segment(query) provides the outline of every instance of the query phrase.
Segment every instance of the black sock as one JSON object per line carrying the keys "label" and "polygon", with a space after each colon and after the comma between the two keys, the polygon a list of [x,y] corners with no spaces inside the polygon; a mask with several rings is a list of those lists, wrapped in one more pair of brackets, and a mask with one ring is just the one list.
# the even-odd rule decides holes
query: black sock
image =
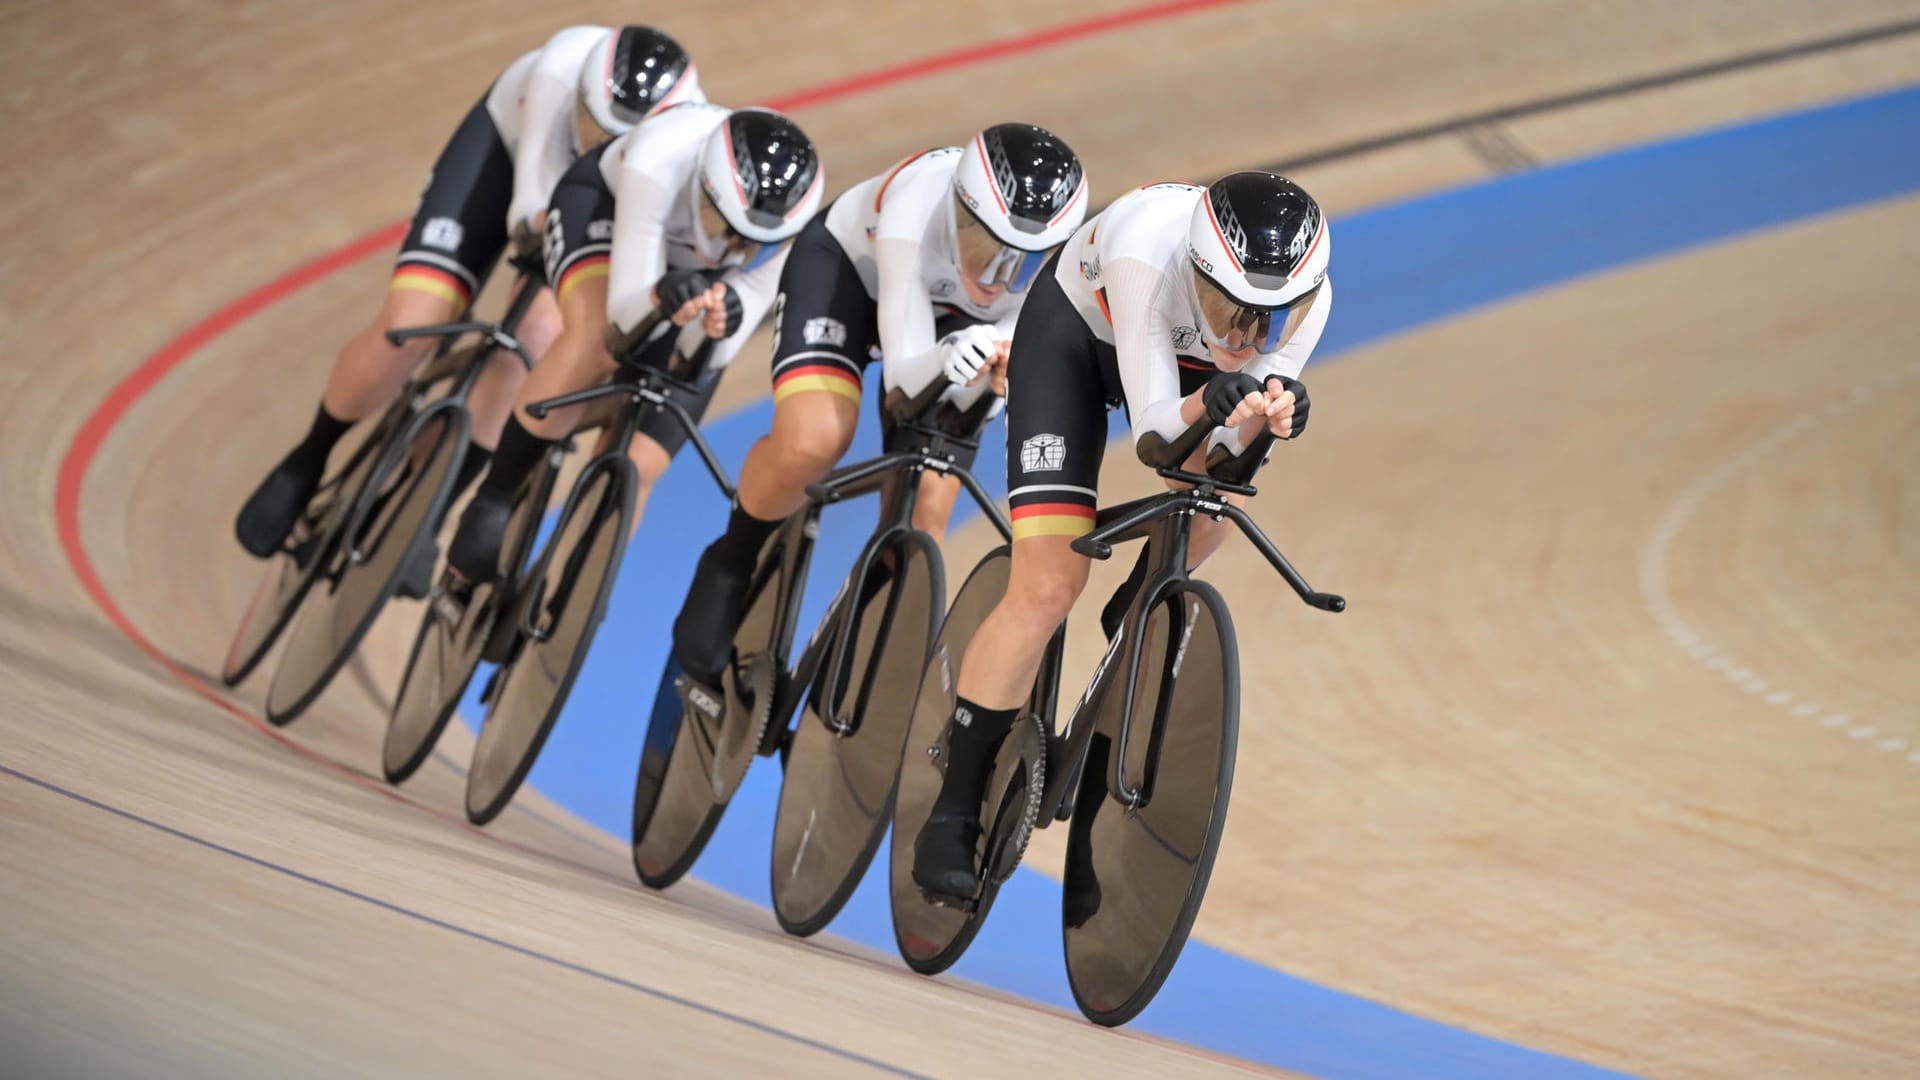
{"label": "black sock", "polygon": [[986,709],[961,696],[957,701],[949,731],[949,752],[944,780],[933,811],[935,816],[977,816],[987,779],[991,776],[995,756],[1011,729],[1020,709]]}
{"label": "black sock", "polygon": [[479,489],[480,494],[508,500],[552,445],[554,441],[541,438],[526,430],[514,416],[508,420],[496,449],[492,454],[488,469]]}
{"label": "black sock", "polygon": [[766,540],[781,524],[780,520],[764,521],[751,515],[736,501],[730,515],[726,531],[711,547],[714,557],[727,567],[733,569],[748,567],[758,556]]}
{"label": "black sock", "polygon": [[329,414],[322,403],[316,410],[314,419],[306,436],[287,456],[286,463],[300,470],[317,474],[323,470],[330,452],[347,430],[352,427],[353,422],[338,419]]}
{"label": "black sock", "polygon": [[1118,631],[1121,622],[1143,584],[1149,566],[1150,544],[1143,543],[1139,556],[1127,579],[1118,587],[1103,609],[1100,617],[1100,621],[1107,640],[1111,641]]}
{"label": "black sock", "polygon": [[449,501],[457,500],[488,465],[494,452],[470,440],[457,470],[452,492]]}

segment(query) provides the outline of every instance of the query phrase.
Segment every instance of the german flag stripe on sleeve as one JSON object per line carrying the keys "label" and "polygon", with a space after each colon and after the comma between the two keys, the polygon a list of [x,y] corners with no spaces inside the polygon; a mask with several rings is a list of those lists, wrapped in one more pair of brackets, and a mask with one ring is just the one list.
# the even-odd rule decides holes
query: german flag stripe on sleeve
{"label": "german flag stripe on sleeve", "polygon": [[608,277],[610,270],[610,257],[606,255],[596,255],[582,258],[574,262],[562,273],[556,292],[556,299],[564,305],[571,289],[581,282]]}
{"label": "german flag stripe on sleeve", "polygon": [[471,298],[466,284],[457,277],[444,271],[417,264],[403,264],[396,269],[390,284],[390,290],[407,290],[425,292],[447,300],[458,308],[464,309]]}

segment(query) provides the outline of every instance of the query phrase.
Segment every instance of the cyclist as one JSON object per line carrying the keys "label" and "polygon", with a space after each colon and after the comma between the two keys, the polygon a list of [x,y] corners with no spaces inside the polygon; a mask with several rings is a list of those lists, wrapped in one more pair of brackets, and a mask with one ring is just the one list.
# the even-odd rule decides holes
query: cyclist
{"label": "cyclist", "polygon": [[[563,313],[563,331],[522,389],[492,460],[449,545],[448,564],[470,583],[493,578],[513,495],[553,442],[576,428],[587,406],[557,409],[537,421],[525,412],[526,404],[593,386],[615,372],[617,358],[663,367],[677,349],[691,355],[711,338],[704,374],[693,392],[678,395],[694,420],[702,415],[723,371],[772,305],[791,241],[821,205],[825,173],[811,139],[787,117],[769,110],[700,103],[672,106],[574,164],[557,188],[546,217],[546,260]],[[638,507],[685,440],[685,430],[665,411],[653,411],[628,450],[639,475]],[[657,307],[670,315],[649,330],[643,321]]]}
{"label": "cyclist", "polygon": [[[425,338],[394,346],[383,337],[386,330],[456,320],[481,290],[511,237],[521,251],[535,251],[547,202],[571,162],[665,106],[704,101],[694,63],[674,38],[649,26],[575,26],[559,31],[540,48],[521,55],[501,74],[456,130],[434,165],[398,257],[384,304],[371,324],[348,340],[336,358],[314,419],[304,438],[269,473],[239,511],[235,532],[242,547],[259,558],[278,551],[321,482],[329,452],[353,423],[385,407],[400,392],[409,374],[434,346]],[[472,392],[473,442],[463,459],[456,494],[484,467],[524,370],[512,357],[499,357]],[[559,332],[559,313],[549,292],[540,294],[516,332],[536,358]],[[409,595],[423,595],[432,567],[424,562],[402,587]]]}
{"label": "cyclist", "polygon": [[[942,398],[969,409],[990,389],[1000,390],[1014,324],[1049,252],[1065,242],[1087,214],[1087,178],[1077,154],[1053,133],[1033,125],[1004,122],[977,133],[966,146],[928,149],[853,187],[802,231],[782,278],[772,369],[775,408],[772,429],[751,450],[739,475],[738,494],[725,532],[703,552],[673,631],[676,656],[689,679],[716,690],[739,622],[752,567],[767,537],[805,502],[805,486],[824,477],[847,450],[857,429],[864,368],[879,358],[888,395],[913,399],[940,381]],[[914,526],[940,536],[958,490],[957,479],[928,476],[916,506]]]}
{"label": "cyclist", "polygon": [[[1137,456],[1148,465],[1199,471],[1215,446],[1239,456],[1263,428],[1279,438],[1295,438],[1306,422],[1310,402],[1298,376],[1320,337],[1332,304],[1328,226],[1318,203],[1295,183],[1270,173],[1243,170],[1207,185],[1158,184],[1131,191],[1078,229],[1036,284],[1013,345],[1008,403],[1008,482],[1014,539],[1009,589],[972,638],[960,664],[942,788],[916,843],[913,878],[929,894],[970,899],[980,890],[975,857],[981,800],[997,751],[1031,692],[1046,645],[1084,588],[1091,564],[1069,545],[1093,529],[1099,471],[1108,433],[1104,413],[1116,403],[1126,407]],[[1146,572],[1144,550],[1131,576],[1106,606],[1102,621],[1110,639]],[[1219,545],[1231,523],[1208,520],[1193,525],[1190,559],[1195,566]],[[1207,435],[1198,447],[1189,433]]]}

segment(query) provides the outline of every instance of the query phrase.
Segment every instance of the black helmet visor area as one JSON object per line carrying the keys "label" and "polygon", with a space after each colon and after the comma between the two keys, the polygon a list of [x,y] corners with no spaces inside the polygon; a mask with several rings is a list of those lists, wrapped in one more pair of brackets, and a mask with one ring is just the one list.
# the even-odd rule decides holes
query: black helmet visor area
{"label": "black helmet visor area", "polygon": [[614,45],[608,77],[611,91],[611,108],[615,116],[628,123],[637,123],[655,106],[669,95],[685,73],[689,60],[681,46],[670,37],[649,27],[628,26],[619,31]]}
{"label": "black helmet visor area", "polygon": [[1074,199],[1085,175],[1078,156],[1063,140],[1042,128],[1027,124],[1007,123],[989,128],[981,134],[983,154],[991,179],[1000,194],[1014,228],[1029,235],[1045,232]]}
{"label": "black helmet visor area", "polygon": [[727,134],[748,220],[757,227],[772,229],[782,227],[790,214],[803,202],[819,174],[818,156],[809,138],[787,118],[764,112],[736,112],[727,119]]}
{"label": "black helmet visor area", "polygon": [[1268,173],[1250,171],[1232,174],[1210,185],[1207,196],[1214,218],[1226,247],[1240,264],[1244,277],[1256,288],[1270,291],[1284,288],[1313,252],[1323,225],[1319,204],[1292,182]]}
{"label": "black helmet visor area", "polygon": [[1004,244],[957,194],[951,199],[955,209],[956,261],[963,276],[986,288],[1000,286],[1013,293],[1023,293],[1030,286],[1049,256],[1062,245],[1039,250],[1029,250]]}
{"label": "black helmet visor area", "polygon": [[1320,286],[1316,286],[1287,305],[1277,307],[1249,306],[1238,301],[1198,266],[1191,266],[1201,313],[1214,337],[1232,347],[1252,346],[1261,354],[1272,353],[1290,340],[1304,322],[1320,292]]}

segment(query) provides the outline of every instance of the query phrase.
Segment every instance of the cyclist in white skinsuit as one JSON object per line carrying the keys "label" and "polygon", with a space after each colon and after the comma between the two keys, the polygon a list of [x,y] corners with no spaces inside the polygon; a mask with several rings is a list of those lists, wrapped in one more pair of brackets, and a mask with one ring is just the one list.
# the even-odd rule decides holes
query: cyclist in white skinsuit
{"label": "cyclist in white skinsuit", "polygon": [[[1086,585],[1090,562],[1072,550],[1071,542],[1093,529],[1109,407],[1126,406],[1137,454],[1147,465],[1203,471],[1207,453],[1220,445],[1237,457],[1262,430],[1290,439],[1303,429],[1310,405],[1298,377],[1321,336],[1331,309],[1330,238],[1320,206],[1296,184],[1268,173],[1241,171],[1207,186],[1160,183],[1128,193],[1079,229],[1044,273],[1022,315],[1009,364],[1008,481],[1014,537],[1009,589],[972,638],[960,663],[942,790],[915,844],[913,876],[927,893],[970,900],[981,886],[975,855],[983,790],[998,750],[1032,688],[1047,644]],[[1110,638],[1143,580],[1148,556],[1143,550],[1131,576],[1104,608],[1102,623]],[[1069,868],[1068,920],[1084,916],[1096,892],[1089,867]],[[1223,541],[1229,522],[1196,520],[1188,556],[1195,566]]]}
{"label": "cyclist in white skinsuit", "polygon": [[[674,39],[650,27],[575,26],[564,29],[511,64],[470,111],[437,159],[396,262],[385,303],[374,322],[350,339],[336,359],[310,431],[253,492],[236,520],[236,536],[247,551],[263,558],[279,549],[322,479],[329,452],[353,423],[386,407],[435,344],[422,337],[395,347],[383,336],[388,329],[437,324],[458,319],[481,289],[513,236],[523,251],[538,245],[540,217],[561,177],[576,157],[625,132],[650,112],[681,101],[703,101],[694,64]],[[462,459],[456,492],[485,466],[524,371],[515,359],[497,356],[470,396],[474,442]],[[537,296],[515,333],[535,357],[542,355],[560,330],[560,314],[548,292]],[[431,571],[430,558],[401,584],[404,595],[422,595]]]}
{"label": "cyclist in white skinsuit", "polygon": [[[645,366],[665,367],[676,348],[690,356],[706,345],[704,373],[689,392],[673,392],[696,422],[706,409],[720,376],[771,307],[792,239],[823,202],[824,174],[811,142],[791,120],[765,109],[733,110],[709,103],[678,105],[656,114],[627,135],[577,160],[555,192],[545,221],[547,269],[564,313],[564,331],[523,388],[498,450],[449,547],[449,564],[469,582],[488,581],[497,571],[498,554],[513,495],[553,442],[572,432],[586,406],[558,409],[537,420],[525,412],[526,404],[594,386],[614,372],[617,358]],[[637,467],[639,506],[686,439],[685,429],[665,410],[649,413],[628,452]],[[643,335],[641,321],[658,306],[671,317]]]}
{"label": "cyclist in white skinsuit", "polygon": [[[1054,134],[1032,125],[1007,123],[981,130],[964,146],[929,150],[851,188],[801,234],[783,277],[772,372],[775,413],[771,432],[754,446],[741,470],[736,503],[725,533],[704,551],[674,630],[676,657],[689,678],[714,689],[730,651],[752,567],[767,536],[804,504],[806,485],[824,478],[845,453],[858,427],[863,369],[879,358],[888,395],[913,400],[937,382],[948,384],[942,394],[963,410],[999,383],[1013,327],[1046,258],[1084,218],[1088,201],[1086,175],[1076,154]],[[953,477],[923,479],[913,525],[940,537],[959,487]],[[891,446],[893,421],[883,410],[882,423]]]}

